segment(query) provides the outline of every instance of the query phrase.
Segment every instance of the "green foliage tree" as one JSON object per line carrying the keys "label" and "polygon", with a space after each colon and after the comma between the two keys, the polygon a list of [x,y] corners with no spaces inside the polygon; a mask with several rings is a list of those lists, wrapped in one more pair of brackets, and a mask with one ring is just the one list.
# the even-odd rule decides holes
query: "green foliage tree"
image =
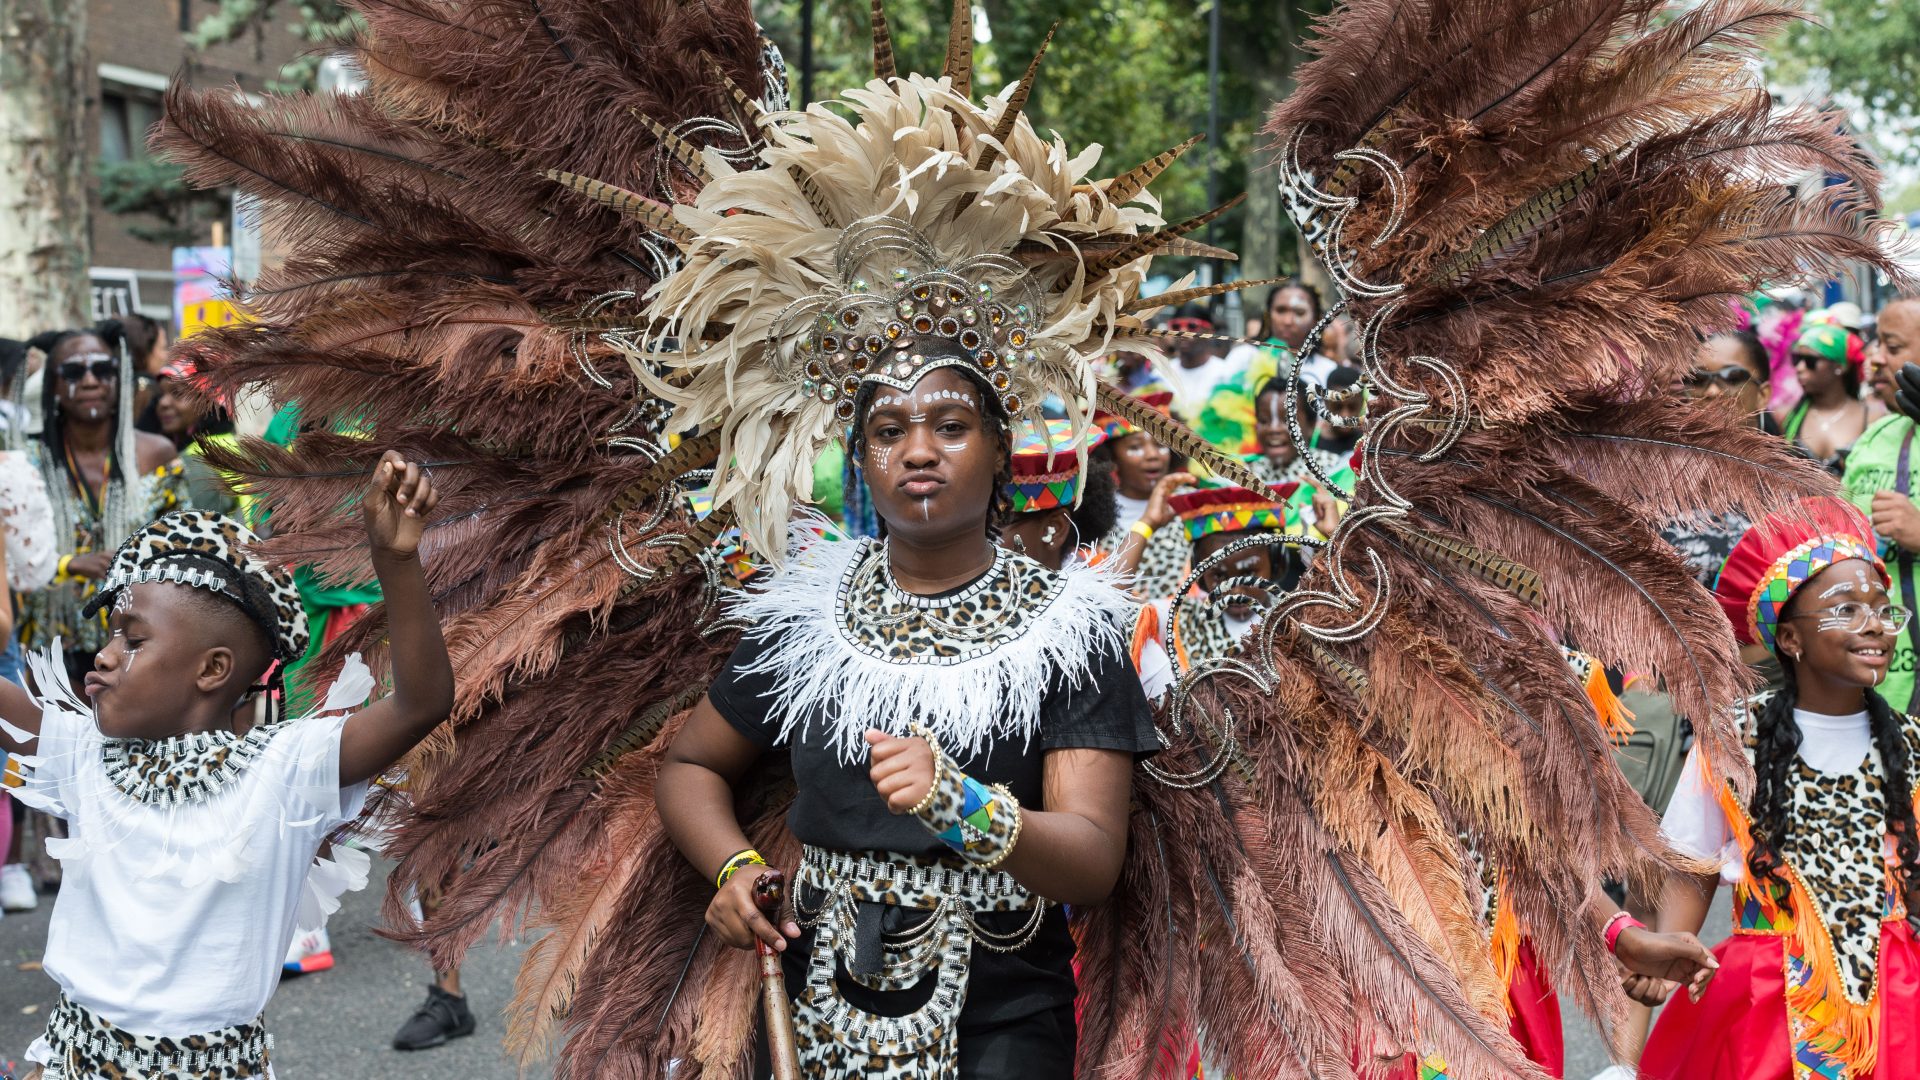
{"label": "green foliage tree", "polygon": [[197,189],[185,185],[180,166],[145,158],[96,165],[95,170],[102,207],[115,214],[142,216],[156,220],[158,224],[130,223],[127,232],[144,241],[171,247],[204,242],[206,223],[225,217],[228,202],[222,192]]}
{"label": "green foliage tree", "polygon": [[1920,127],[1920,4],[1910,0],[1815,0],[1810,6],[1816,20],[1796,25],[1769,54],[1774,76],[1784,81],[1826,89],[1839,103],[1863,110],[1874,129],[1867,133],[1887,156],[1910,163],[1920,163],[1920,141],[1914,134]]}
{"label": "green foliage tree", "polygon": [[[356,24],[357,17],[338,0],[219,0],[214,10],[202,18],[187,36],[188,44],[197,50],[232,41],[248,34],[261,35],[277,24],[313,47],[344,39]],[[311,89],[324,49],[309,49],[282,67],[277,79],[269,82],[269,90],[288,92]],[[292,18],[274,19],[283,8],[292,8]]]}

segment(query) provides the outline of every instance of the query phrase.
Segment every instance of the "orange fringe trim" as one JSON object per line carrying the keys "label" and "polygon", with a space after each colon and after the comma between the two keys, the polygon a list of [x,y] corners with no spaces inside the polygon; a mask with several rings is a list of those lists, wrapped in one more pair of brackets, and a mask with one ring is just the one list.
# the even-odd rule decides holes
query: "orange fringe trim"
{"label": "orange fringe trim", "polygon": [[1634,732],[1634,716],[1613,692],[1607,680],[1606,672],[1597,660],[1589,657],[1584,690],[1594,709],[1603,730],[1612,741],[1623,744]]}
{"label": "orange fringe trim", "polygon": [[1521,931],[1509,899],[1505,875],[1501,874],[1496,890],[1495,915],[1490,934],[1490,950],[1493,967],[1502,987],[1507,990],[1502,999],[1510,1018],[1514,1010],[1511,988],[1517,965]]}
{"label": "orange fringe trim", "polygon": [[1753,845],[1749,816],[1729,785],[1720,782],[1715,791],[1743,854],[1742,888],[1772,912],[1776,935],[1788,939],[1788,949],[1795,948],[1812,975],[1800,986],[1788,985],[1785,997],[1790,1010],[1811,1025],[1801,1037],[1821,1052],[1859,1073],[1872,1072],[1877,1059],[1880,1013],[1877,987],[1873,1000],[1860,1005],[1847,997],[1824,914],[1795,868],[1782,864],[1785,879],[1790,885],[1791,911],[1775,907],[1764,883],[1753,880],[1743,861]]}

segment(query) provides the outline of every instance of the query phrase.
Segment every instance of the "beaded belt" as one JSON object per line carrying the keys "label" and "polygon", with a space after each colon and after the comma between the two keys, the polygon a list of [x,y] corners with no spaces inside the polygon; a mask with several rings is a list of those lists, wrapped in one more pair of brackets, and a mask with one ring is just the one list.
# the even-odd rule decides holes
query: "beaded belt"
{"label": "beaded belt", "polygon": [[229,1077],[265,1077],[273,1042],[261,1019],[203,1034],[183,1037],[143,1036],[120,1030],[104,1018],[62,995],[49,1017],[46,1038],[54,1053],[44,1069],[43,1080],[91,1080],[95,1077],[137,1077],[141,1080],[222,1080]]}
{"label": "beaded belt", "polygon": [[[1027,945],[1039,932],[1048,904],[1003,872],[953,867],[923,856],[847,854],[807,847],[797,874],[796,919],[815,931],[805,986],[795,1001],[796,1035],[805,1074],[865,1080],[906,1076],[942,1080],[955,1076],[958,1017],[965,1000],[973,944],[1009,953]],[[835,974],[842,963],[855,982],[876,991],[899,991],[919,983],[930,971],[936,977],[932,995],[922,1007],[899,1017],[879,1016],[854,1007],[839,991]],[[928,912],[926,919],[897,934],[880,935],[878,917],[886,906]],[[977,914],[1031,912],[1021,929],[999,935],[979,925]],[[811,891],[824,898],[810,911],[800,899]]]}

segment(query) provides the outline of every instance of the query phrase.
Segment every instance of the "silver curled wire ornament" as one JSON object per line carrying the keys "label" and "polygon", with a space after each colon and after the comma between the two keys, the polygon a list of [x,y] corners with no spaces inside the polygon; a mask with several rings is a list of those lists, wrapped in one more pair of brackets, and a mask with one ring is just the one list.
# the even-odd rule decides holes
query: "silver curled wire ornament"
{"label": "silver curled wire ornament", "polygon": [[1368,541],[1372,531],[1406,519],[1412,505],[1378,472],[1377,457],[1364,449],[1386,443],[1410,426],[1430,435],[1431,443],[1417,458],[1428,462],[1447,452],[1467,430],[1472,418],[1465,383],[1457,370],[1441,357],[1411,356],[1400,362],[1431,375],[1438,392],[1429,392],[1405,381],[1380,348],[1383,331],[1403,305],[1404,283],[1371,281],[1362,270],[1362,256],[1392,239],[1406,219],[1408,189],[1404,172],[1392,158],[1371,147],[1350,148],[1329,155],[1344,191],[1358,175],[1369,170],[1380,178],[1377,197],[1388,200],[1384,223],[1359,243],[1348,229],[1363,197],[1326,190],[1303,161],[1304,130],[1295,130],[1285,142],[1279,186],[1289,214],[1331,278],[1337,296],[1283,366],[1286,383],[1286,422],[1296,446],[1309,444],[1299,419],[1302,392],[1336,427],[1353,428],[1361,421],[1331,416],[1336,396],[1305,385],[1301,377],[1305,357],[1312,354],[1335,318],[1364,310],[1357,332],[1360,379],[1355,391],[1373,396],[1383,406],[1361,438],[1362,451],[1352,491],[1339,484],[1309,455],[1304,464],[1318,486],[1350,507],[1324,542],[1297,535],[1265,534],[1240,538],[1196,564],[1173,599],[1165,632],[1168,655],[1175,655],[1174,636],[1185,595],[1202,576],[1235,554],[1257,546],[1295,545],[1318,550],[1315,562],[1326,570],[1324,588],[1286,592],[1268,603],[1252,636],[1233,654],[1194,661],[1172,691],[1162,743],[1191,731],[1212,743],[1211,757],[1195,769],[1179,773],[1148,761],[1143,767],[1156,781],[1180,788],[1213,783],[1239,752],[1231,709],[1219,704],[1217,717],[1199,703],[1195,690],[1211,680],[1242,680],[1264,693],[1278,685],[1276,636],[1289,629],[1328,644],[1351,643],[1376,630],[1389,608],[1394,582],[1384,559]]}

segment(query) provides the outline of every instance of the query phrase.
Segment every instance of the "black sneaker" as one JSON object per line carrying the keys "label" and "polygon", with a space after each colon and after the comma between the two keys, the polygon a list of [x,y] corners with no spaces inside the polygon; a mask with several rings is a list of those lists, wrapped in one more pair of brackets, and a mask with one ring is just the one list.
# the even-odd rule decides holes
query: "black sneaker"
{"label": "black sneaker", "polygon": [[439,1046],[454,1038],[470,1035],[475,1031],[476,1023],[465,998],[451,994],[435,984],[429,987],[427,1000],[397,1032],[392,1045],[399,1050],[420,1050]]}

